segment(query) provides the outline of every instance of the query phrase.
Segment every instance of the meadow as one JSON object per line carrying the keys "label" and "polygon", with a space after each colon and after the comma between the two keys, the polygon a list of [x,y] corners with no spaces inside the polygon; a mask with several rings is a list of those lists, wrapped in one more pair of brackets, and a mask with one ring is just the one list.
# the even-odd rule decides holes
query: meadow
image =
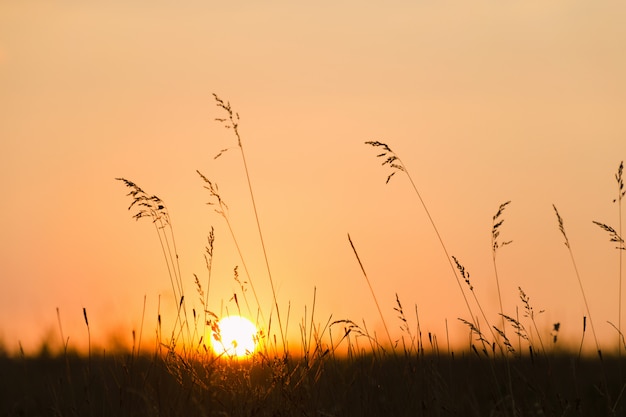
{"label": "meadow", "polygon": [[[621,227],[622,199],[625,195],[622,162],[617,170],[615,203],[620,219],[617,227],[594,221],[619,251],[619,316],[615,324],[617,344],[603,351],[596,336],[592,314],[570,245],[563,218],[554,205],[555,224],[569,253],[585,309],[579,349],[554,349],[559,333],[559,323],[554,323],[547,339],[544,331],[539,329],[530,297],[519,287],[520,315],[507,316],[500,300],[498,322],[490,321],[478,298],[469,272],[456,257],[451,256],[406,166],[386,142],[366,141],[387,171],[387,183],[396,175],[406,174],[434,230],[467,309],[466,318],[458,318],[467,326],[468,342],[464,349],[453,350],[434,335],[421,329],[416,307],[417,327],[411,327],[399,293],[394,306],[380,305],[352,237],[346,237],[384,326],[385,334],[372,334],[365,324],[346,318],[315,322],[315,296],[310,311],[299,321],[300,341],[286,341],[290,310],[279,305],[251,185],[242,138],[238,131],[239,117],[228,102],[214,96],[217,106],[224,116],[216,120],[233,133],[246,177],[266,270],[258,274],[249,271],[242,253],[238,253],[241,263],[235,270],[235,279],[242,289],[239,299],[234,295],[238,310],[256,310],[254,346],[242,354],[234,354],[239,341],[226,342],[219,318],[209,304],[214,236],[210,230],[205,254],[208,282],[193,277],[194,290],[185,292],[179,261],[171,218],[164,200],[146,192],[130,179],[118,178],[127,190],[134,219],[152,221],[162,249],[173,295],[178,304],[172,326],[163,326],[160,311],[153,329],[146,326],[156,337],[153,347],[142,342],[143,323],[130,348],[92,349],[89,339],[87,352],[76,352],[66,342],[61,350],[42,349],[38,355],[10,354],[0,350],[0,416],[379,416],[383,415],[434,416],[625,416],[623,353],[626,347],[622,333],[621,312],[622,254],[625,248]],[[492,228],[492,257],[498,295],[500,291],[497,257],[500,250],[511,242],[501,237],[508,201],[496,208]],[[239,251],[226,204],[216,183],[197,171],[210,203],[226,224]],[[381,310],[395,309],[403,337],[393,339]],[[259,276],[266,278],[273,300],[259,300],[255,287],[261,285]],[[583,342],[590,337],[596,347],[593,354],[582,353]],[[83,309],[84,321],[90,338],[88,310]],[[59,316],[60,339],[66,341]],[[272,304],[269,313],[259,306]]]}

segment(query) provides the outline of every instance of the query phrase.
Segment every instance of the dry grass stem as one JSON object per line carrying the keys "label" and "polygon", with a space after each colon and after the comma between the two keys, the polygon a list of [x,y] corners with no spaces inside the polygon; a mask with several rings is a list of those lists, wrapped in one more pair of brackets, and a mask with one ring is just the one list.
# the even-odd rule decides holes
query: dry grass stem
{"label": "dry grass stem", "polygon": [[[137,210],[133,217],[136,221],[142,218],[150,218],[155,227],[166,264],[175,301],[184,298],[184,290],[175,238],[171,219],[165,203],[160,198],[155,195],[149,195],[141,188],[133,182],[124,178],[116,178],[116,180],[122,181],[130,191],[127,195],[131,197],[132,201],[127,210],[136,208]],[[179,315],[176,319],[176,323],[180,323],[181,327],[186,329],[188,339],[192,338],[187,318],[187,313],[186,306],[183,306],[182,312],[179,307]],[[172,330],[171,344],[171,348],[175,348],[176,338],[174,336],[176,332],[175,326]],[[184,316],[180,315],[181,311]]]}
{"label": "dry grass stem", "polygon": [[[266,324],[265,316],[253,281],[244,256],[240,247],[239,242],[235,233],[228,214],[228,207],[224,200],[221,198],[218,185],[210,180],[198,170],[196,171],[204,183],[204,187],[209,193],[211,199],[206,204],[211,206],[215,206],[215,212],[223,218],[226,224],[236,249],[248,282],[252,290],[255,301],[259,309],[263,325]],[[208,259],[211,259],[213,251],[212,244],[212,237],[210,234],[209,239],[209,245],[206,249],[207,255],[209,255]],[[211,264],[207,261],[207,267],[210,268]]]}
{"label": "dry grass stem", "polygon": [[596,347],[598,355],[602,358],[602,353],[597,339],[595,330],[589,307],[586,296],[584,290],[581,278],[576,264],[571,246],[569,240],[565,231],[564,224],[563,220],[558,211],[555,205],[553,205],[553,208],[557,217],[559,228],[565,240],[565,245],[568,249],[570,257],[581,292],[585,306],[586,311],[589,318],[590,324]]}
{"label": "dry grass stem", "polygon": [[492,231],[491,235],[492,251],[492,260],[497,289],[500,312],[502,319],[502,333],[506,335],[506,330],[504,318],[504,311],[502,302],[502,298],[500,286],[500,282],[496,260],[496,256],[499,248],[511,244],[512,240],[500,242],[498,239],[500,235],[500,228],[504,221],[501,217],[504,210],[512,201],[508,201],[500,205],[497,212],[492,218]]}
{"label": "dry grass stem", "polygon": [[348,235],[348,239],[352,249],[358,262],[364,277],[367,283],[373,298],[386,333],[387,335],[391,350],[395,352],[394,348],[394,344],[390,335],[389,330],[385,321],[379,304],[375,293],[372,287],[369,279],[356,249],[353,243],[349,234]]}
{"label": "dry grass stem", "polygon": [[251,182],[251,178],[247,164],[244,150],[240,134],[238,129],[239,121],[239,114],[233,111],[230,102],[223,100],[215,94],[213,94],[217,106],[226,112],[227,118],[216,118],[216,120],[222,123],[228,129],[232,129],[236,137],[241,156],[247,182],[250,197],[252,205],[256,224],[269,282],[276,311],[279,324],[279,328],[285,355],[287,352],[286,347],[285,330],[282,324],[281,315],[276,294],[276,292],[263,235],[258,212]]}
{"label": "dry grass stem", "polygon": [[392,176],[398,171],[406,173],[407,176],[428,218],[430,223],[434,230],[453,274],[457,283],[457,285],[461,293],[470,316],[474,320],[474,315],[470,306],[469,302],[461,284],[460,280],[447,249],[436,225],[427,207],[410,174],[401,160],[390,148],[387,144],[377,141],[368,141],[364,143],[379,149],[383,151],[376,156],[383,159],[382,165],[384,166],[388,165],[392,169],[392,173],[387,178],[386,182],[388,183]]}

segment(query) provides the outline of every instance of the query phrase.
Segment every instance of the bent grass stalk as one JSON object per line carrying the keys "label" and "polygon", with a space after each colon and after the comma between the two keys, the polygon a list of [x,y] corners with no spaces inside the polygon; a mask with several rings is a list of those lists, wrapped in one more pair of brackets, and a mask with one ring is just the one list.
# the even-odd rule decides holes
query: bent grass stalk
{"label": "bent grass stalk", "polygon": [[[143,218],[150,218],[155,228],[166,264],[171,285],[175,301],[184,299],[184,292],[178,254],[175,241],[173,227],[165,202],[155,195],[149,195],[135,183],[122,177],[115,179],[123,182],[130,190],[127,196],[132,197],[132,201],[127,210],[137,207],[137,211],[132,217],[136,220]],[[181,331],[184,326],[187,331],[187,336],[190,341],[191,337],[187,316],[186,306],[183,305],[184,320],[180,317],[181,311],[179,306],[176,322],[181,324]],[[170,348],[175,348],[177,338],[173,337],[176,333],[176,324],[174,325],[170,342]]]}
{"label": "bent grass stalk", "polygon": [[387,178],[386,183],[399,171],[405,173],[409,180],[428,218],[430,223],[434,230],[454,276],[471,318],[475,321],[473,313],[457,272],[442,238],[436,225],[428,209],[409,172],[401,160],[390,148],[387,144],[377,141],[368,141],[364,143],[383,150],[377,157],[384,159],[382,166],[389,165],[392,171]]}

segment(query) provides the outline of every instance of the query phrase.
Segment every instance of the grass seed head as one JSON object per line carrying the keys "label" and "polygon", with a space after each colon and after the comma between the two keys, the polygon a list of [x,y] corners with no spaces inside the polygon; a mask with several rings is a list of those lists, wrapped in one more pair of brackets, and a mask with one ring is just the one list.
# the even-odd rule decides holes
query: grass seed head
{"label": "grass seed head", "polygon": [[380,148],[384,151],[376,156],[383,159],[384,159],[382,163],[383,166],[387,165],[391,167],[392,171],[387,178],[386,183],[388,183],[393,176],[398,171],[406,171],[402,163],[395,153],[391,150],[387,144],[377,141],[368,141],[364,144],[370,145],[374,147]]}

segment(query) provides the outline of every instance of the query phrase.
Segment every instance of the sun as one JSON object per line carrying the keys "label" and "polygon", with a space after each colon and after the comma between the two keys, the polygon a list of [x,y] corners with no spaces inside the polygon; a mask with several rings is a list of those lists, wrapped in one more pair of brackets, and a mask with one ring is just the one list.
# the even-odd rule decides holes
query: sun
{"label": "sun", "polygon": [[254,353],[258,339],[258,331],[255,325],[249,320],[240,316],[234,315],[220,319],[212,332],[211,343],[214,352],[219,355],[226,355],[232,357],[244,357]]}

